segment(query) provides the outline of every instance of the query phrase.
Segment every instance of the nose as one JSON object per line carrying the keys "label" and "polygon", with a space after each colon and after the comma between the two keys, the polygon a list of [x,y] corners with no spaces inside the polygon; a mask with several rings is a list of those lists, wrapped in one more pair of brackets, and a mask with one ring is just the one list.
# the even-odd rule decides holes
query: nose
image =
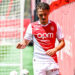
{"label": "nose", "polygon": [[45,19],[46,17],[45,18],[44,14],[42,18]]}

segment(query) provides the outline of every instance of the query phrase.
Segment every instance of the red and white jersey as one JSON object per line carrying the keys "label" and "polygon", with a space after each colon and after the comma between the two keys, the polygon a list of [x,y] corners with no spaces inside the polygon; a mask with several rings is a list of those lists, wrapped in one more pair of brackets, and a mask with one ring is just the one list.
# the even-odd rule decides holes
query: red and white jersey
{"label": "red and white jersey", "polygon": [[52,56],[54,57],[52,57],[47,55],[46,52],[46,51],[55,47],[55,44],[56,38],[59,40],[63,39],[63,34],[62,34],[60,26],[55,24],[55,23],[49,20],[48,24],[44,25],[41,24],[40,21],[37,21],[33,23],[29,24],[28,28],[27,29],[26,33],[24,37],[24,39],[31,40],[33,40],[34,46],[34,58],[40,60],[41,60],[52,62],[56,62],[54,61],[57,57],[56,54]]}

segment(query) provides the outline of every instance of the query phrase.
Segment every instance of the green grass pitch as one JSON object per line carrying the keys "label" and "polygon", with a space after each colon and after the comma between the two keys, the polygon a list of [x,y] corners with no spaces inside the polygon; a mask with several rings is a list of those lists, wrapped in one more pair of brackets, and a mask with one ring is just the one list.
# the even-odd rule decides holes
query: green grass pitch
{"label": "green grass pitch", "polygon": [[23,68],[29,70],[29,75],[33,75],[33,68],[32,63],[33,51],[33,47],[31,46],[27,46],[23,51]]}
{"label": "green grass pitch", "polygon": [[[14,63],[19,64],[20,60],[20,50],[15,48],[17,47],[15,46],[0,46],[0,64],[8,64],[8,66],[0,66],[0,75],[10,75],[10,72],[14,70],[15,70],[19,73],[17,74],[19,75],[20,68],[18,67],[20,66],[9,66],[9,62],[11,65],[11,63],[16,64]],[[23,52],[23,69],[27,69],[29,71],[29,75],[33,75],[33,70],[32,63],[33,51],[33,47],[31,46],[27,46],[26,48],[22,50]]]}

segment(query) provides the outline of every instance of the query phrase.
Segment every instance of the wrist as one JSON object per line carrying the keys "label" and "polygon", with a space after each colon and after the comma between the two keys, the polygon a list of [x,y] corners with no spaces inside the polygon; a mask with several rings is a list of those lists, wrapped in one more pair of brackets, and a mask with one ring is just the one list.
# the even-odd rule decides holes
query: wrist
{"label": "wrist", "polygon": [[58,50],[56,46],[55,48],[55,52],[59,51]]}
{"label": "wrist", "polygon": [[25,41],[23,41],[22,44],[25,45],[26,45]]}

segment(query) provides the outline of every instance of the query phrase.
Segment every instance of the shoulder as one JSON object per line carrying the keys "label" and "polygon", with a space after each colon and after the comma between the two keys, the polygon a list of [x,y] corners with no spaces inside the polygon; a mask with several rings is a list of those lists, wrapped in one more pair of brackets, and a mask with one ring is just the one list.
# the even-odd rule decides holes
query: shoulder
{"label": "shoulder", "polygon": [[50,23],[54,24],[57,28],[60,28],[60,24],[57,22],[53,22],[55,21],[50,20]]}
{"label": "shoulder", "polygon": [[39,24],[38,23],[38,21],[34,21],[36,22],[32,22],[31,25]]}
{"label": "shoulder", "polygon": [[36,21],[31,23],[28,25],[28,29],[29,28],[39,23],[37,22],[39,21]]}
{"label": "shoulder", "polygon": [[54,21],[50,20],[50,24],[51,23],[55,25],[57,25]]}
{"label": "shoulder", "polygon": [[54,21],[50,20],[50,22],[51,26],[55,27],[57,30],[57,25]]}

